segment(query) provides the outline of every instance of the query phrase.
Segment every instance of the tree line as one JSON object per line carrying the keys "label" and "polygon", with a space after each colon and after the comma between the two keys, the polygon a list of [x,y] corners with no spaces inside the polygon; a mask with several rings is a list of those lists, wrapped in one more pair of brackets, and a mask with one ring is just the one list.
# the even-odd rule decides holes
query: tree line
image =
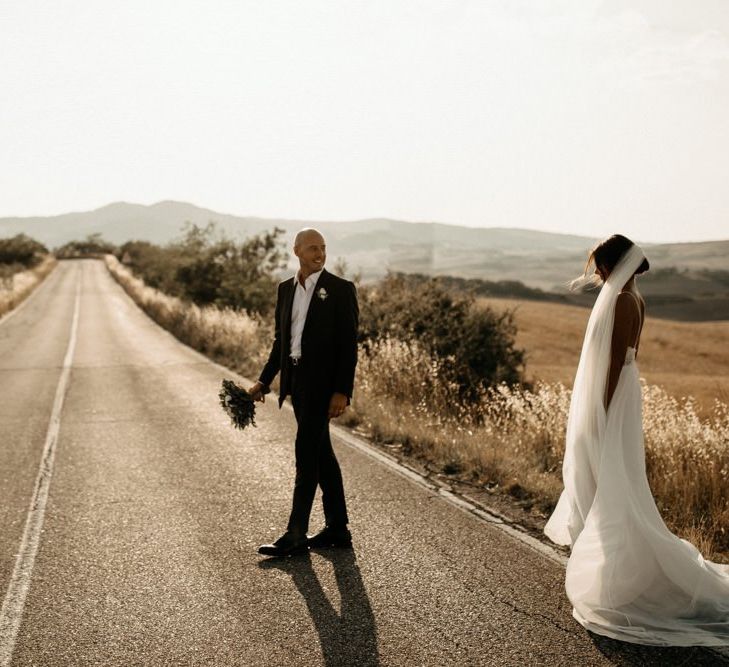
{"label": "tree line", "polygon": [[[458,400],[476,400],[483,390],[501,382],[512,384],[520,382],[523,376],[524,352],[515,346],[516,327],[511,311],[499,312],[477,303],[475,297],[481,291],[454,283],[454,279],[391,273],[375,283],[362,284],[357,276],[352,277],[358,288],[360,307],[360,340],[364,355],[372,343],[387,337],[406,342],[414,341],[445,364],[449,380],[460,388]],[[80,241],[72,241],[53,251],[59,259],[113,254],[149,286],[197,305],[242,310],[264,319],[272,319],[278,283],[287,267],[288,252],[284,244],[284,230],[278,228],[240,240],[230,239],[211,222],[205,227],[187,223],[180,238],[165,245],[136,240],[117,246],[107,242],[97,234]],[[0,264],[7,257],[28,259],[49,252],[43,245],[22,236],[0,241]],[[3,255],[5,241],[11,250]]]}

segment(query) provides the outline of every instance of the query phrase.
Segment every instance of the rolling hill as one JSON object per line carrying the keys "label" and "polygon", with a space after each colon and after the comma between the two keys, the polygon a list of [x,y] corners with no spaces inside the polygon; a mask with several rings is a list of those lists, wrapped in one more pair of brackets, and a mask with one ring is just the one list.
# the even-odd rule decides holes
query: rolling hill
{"label": "rolling hill", "polygon": [[[581,271],[588,251],[598,239],[592,237],[549,233],[526,229],[474,228],[430,222],[414,223],[384,218],[349,221],[309,221],[237,216],[174,201],[164,201],[150,206],[119,202],[91,211],[70,213],[48,217],[0,218],[0,238],[25,233],[52,247],[96,233],[117,244],[135,239],[164,244],[181,235],[185,223],[204,225],[213,220],[225,234],[238,239],[277,227],[284,228],[289,246],[296,231],[305,226],[315,226],[323,232],[328,241],[330,264],[343,257],[350,273],[359,273],[363,280],[377,279],[389,270],[495,281],[519,281],[531,287],[563,295],[575,303],[587,305],[591,298],[566,295],[565,283]],[[729,281],[722,279],[729,254],[729,239],[711,242],[649,245],[645,247],[653,271],[641,282],[654,314],[676,319],[729,319]]]}
{"label": "rolling hill", "polygon": [[365,279],[381,276],[387,269],[496,278],[517,275],[529,282],[540,285],[560,278],[560,272],[541,270],[524,277],[524,260],[549,267],[554,261],[570,261],[572,271],[596,239],[585,237],[539,232],[531,230],[492,228],[484,229],[434,223],[412,223],[384,218],[349,221],[310,221],[234,216],[180,202],[165,201],[149,206],[119,202],[95,210],[48,217],[0,218],[0,238],[23,232],[52,247],[96,233],[115,243],[136,239],[163,244],[179,236],[185,223],[204,225],[213,220],[227,234],[238,238],[268,230],[276,226],[283,228],[289,242],[297,230],[305,226],[316,226],[326,235],[332,258],[345,257],[351,270],[360,271]]}

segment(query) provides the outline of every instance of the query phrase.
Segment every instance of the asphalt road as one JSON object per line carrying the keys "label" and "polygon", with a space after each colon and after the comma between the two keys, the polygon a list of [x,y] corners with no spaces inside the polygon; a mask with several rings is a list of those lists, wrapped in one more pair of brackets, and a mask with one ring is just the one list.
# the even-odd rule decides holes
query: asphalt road
{"label": "asphalt road", "polygon": [[[258,412],[258,428],[234,432],[218,405],[217,393],[223,372],[152,323],[111,279],[101,261],[63,261],[18,313],[0,325],[0,598],[10,587],[72,328],[77,289],[81,288],[78,328],[41,532],[15,641],[0,640],[13,648],[10,664],[47,666],[268,665],[713,665],[720,659],[705,650],[640,648],[589,635],[574,621],[563,589],[564,568],[535,550],[415,484],[353,447],[335,442],[345,478],[355,549],[281,560],[263,560],[256,552],[257,545],[280,535],[288,514],[293,474],[294,415],[269,400]],[[322,519],[318,498],[311,529],[318,529]]]}

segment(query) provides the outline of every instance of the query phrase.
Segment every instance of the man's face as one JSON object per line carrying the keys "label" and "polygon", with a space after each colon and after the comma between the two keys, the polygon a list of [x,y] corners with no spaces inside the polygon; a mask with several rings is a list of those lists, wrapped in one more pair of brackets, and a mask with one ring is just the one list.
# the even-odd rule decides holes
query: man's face
{"label": "man's face", "polygon": [[323,268],[326,260],[326,246],[323,237],[318,233],[313,231],[302,234],[298,244],[294,248],[295,255],[299,258],[300,266],[300,271],[303,276],[307,277]]}

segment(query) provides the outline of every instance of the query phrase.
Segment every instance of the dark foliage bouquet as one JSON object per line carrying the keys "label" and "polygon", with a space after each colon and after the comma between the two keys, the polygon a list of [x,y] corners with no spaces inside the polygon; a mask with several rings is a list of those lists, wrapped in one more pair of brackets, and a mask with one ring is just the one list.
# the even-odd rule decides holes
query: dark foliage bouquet
{"label": "dark foliage bouquet", "polygon": [[255,420],[255,405],[253,400],[249,393],[237,385],[232,380],[223,379],[221,389],[219,393],[220,404],[231,419],[233,426],[239,429],[243,429],[250,424],[256,427]]}

